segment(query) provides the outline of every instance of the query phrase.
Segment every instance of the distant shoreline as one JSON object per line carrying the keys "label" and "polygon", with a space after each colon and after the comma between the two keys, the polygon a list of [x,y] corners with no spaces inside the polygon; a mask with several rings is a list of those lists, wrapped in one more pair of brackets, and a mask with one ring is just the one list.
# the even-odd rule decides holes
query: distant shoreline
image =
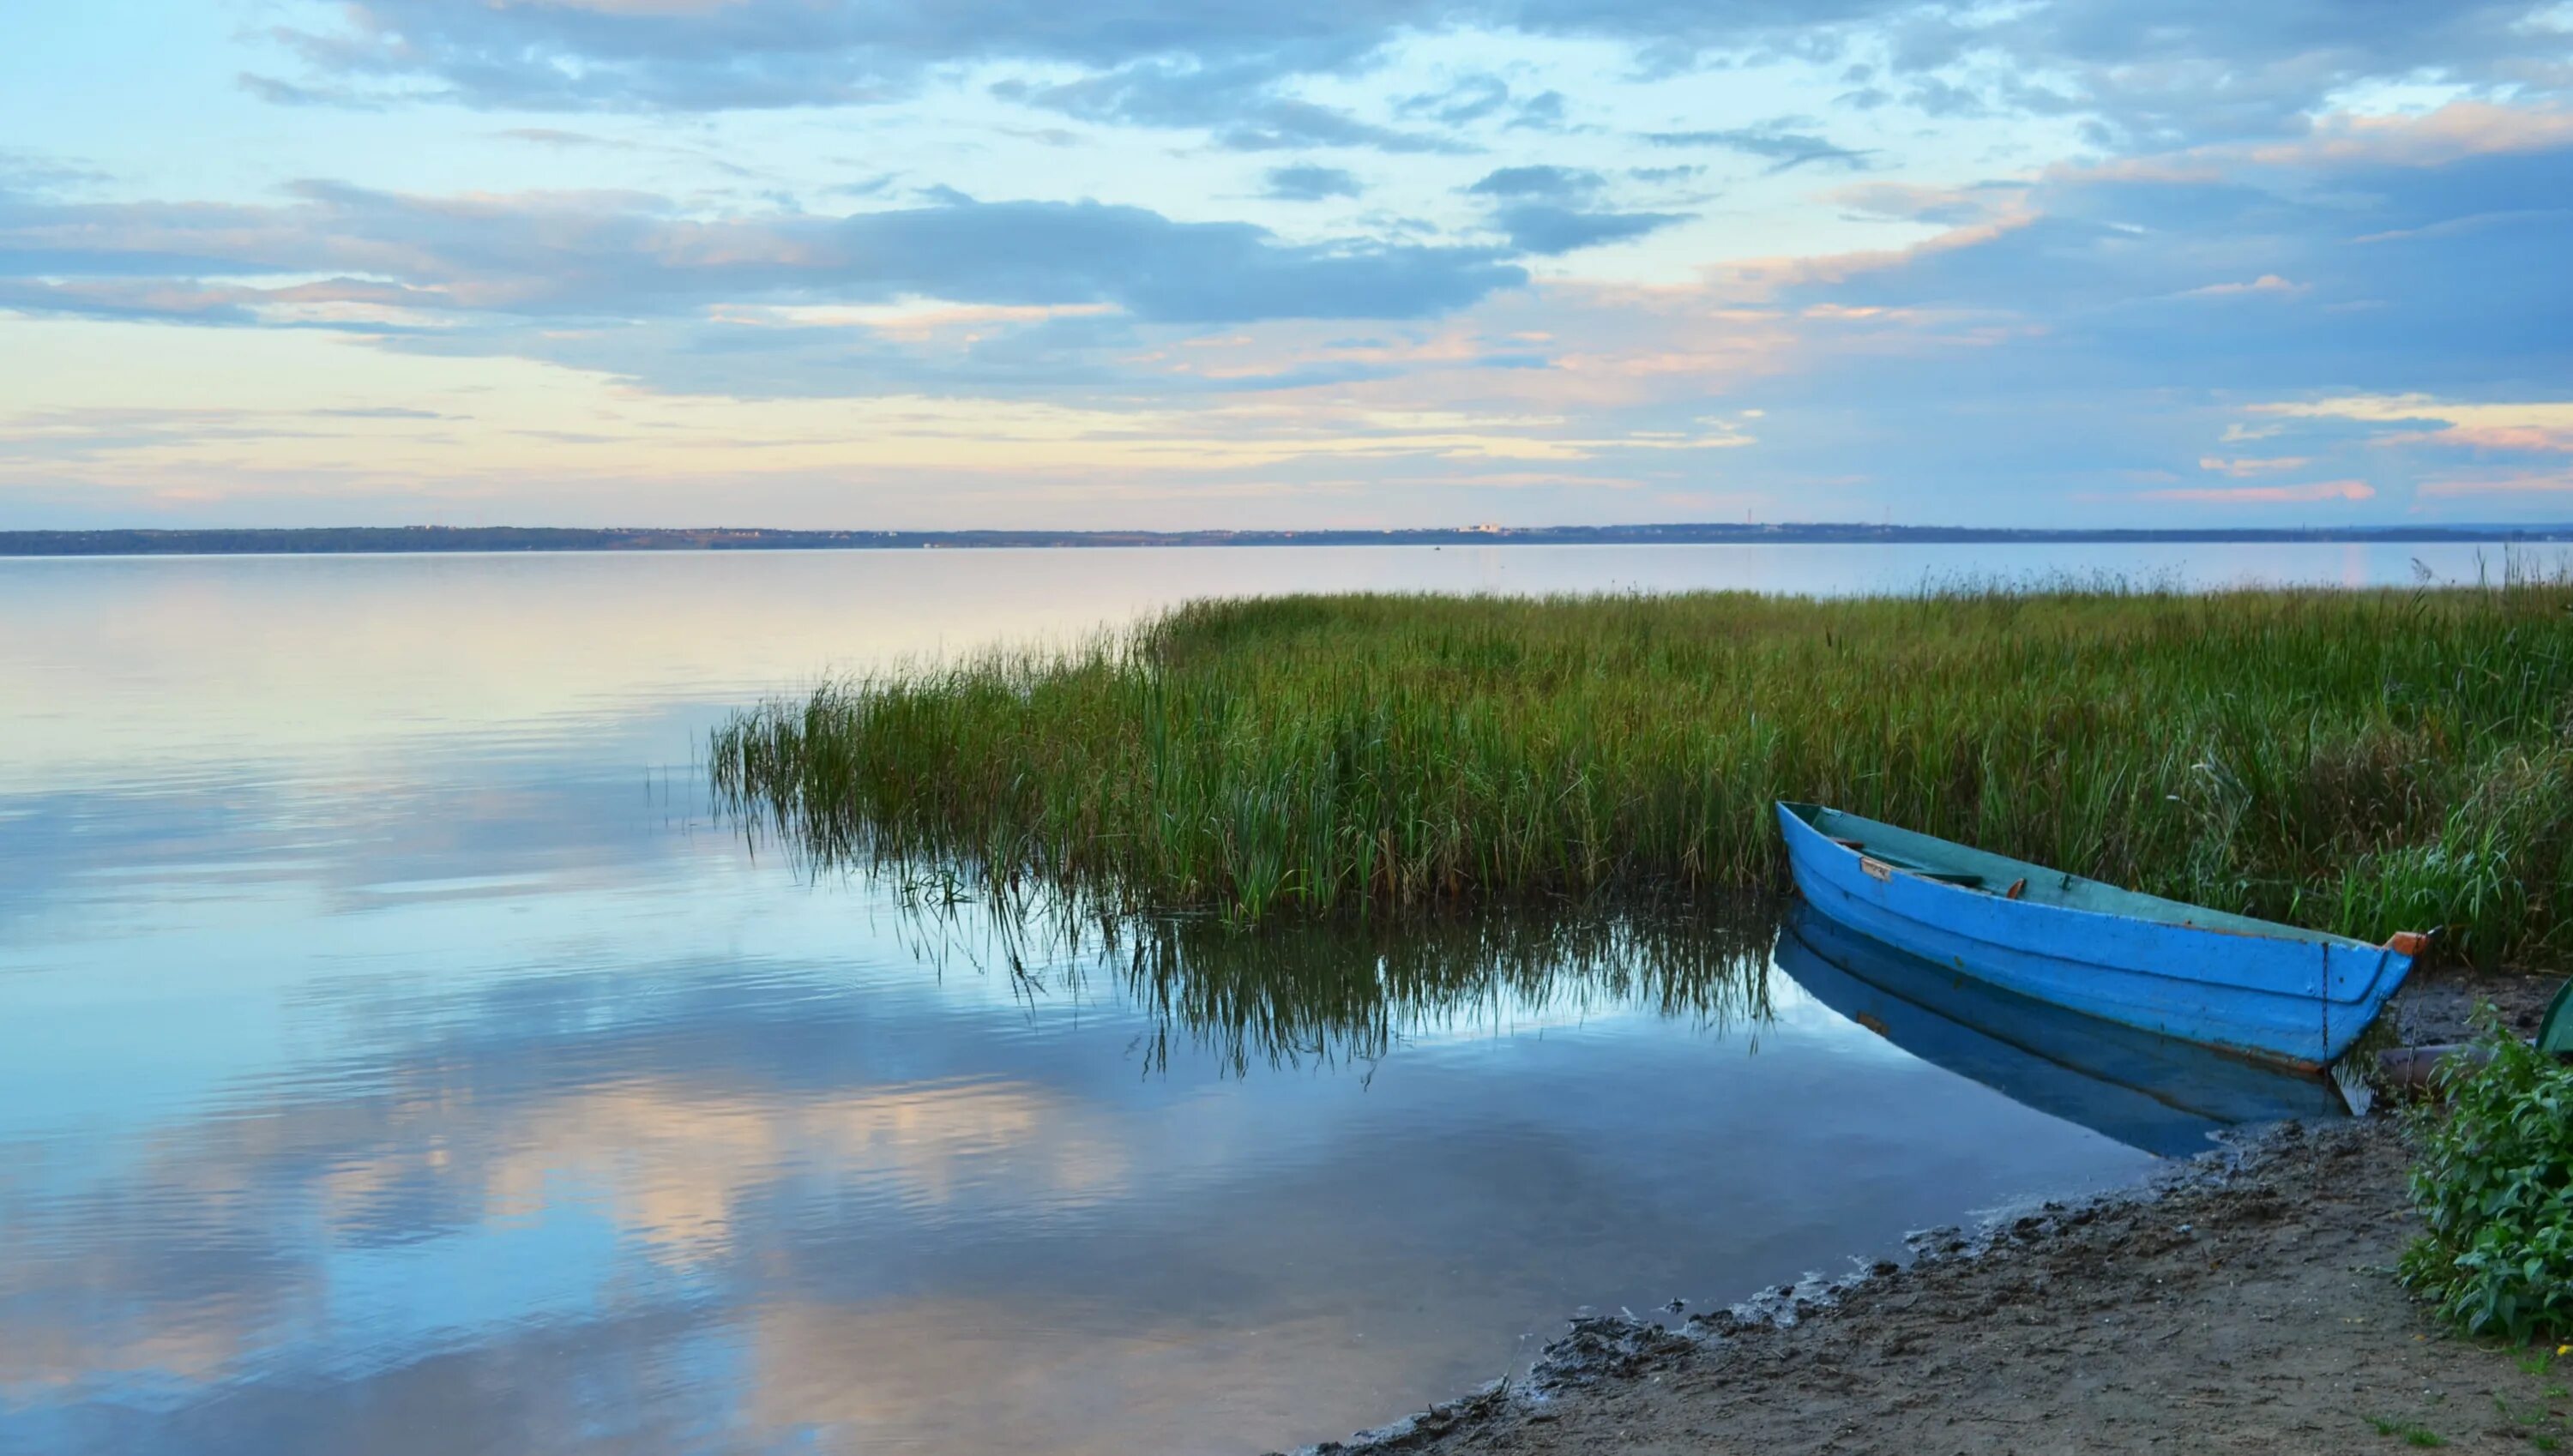
{"label": "distant shoreline", "polygon": [[1765,525],[1702,523],[1582,526],[1287,530],[880,531],[729,528],[375,527],[47,530],[0,531],[0,557],[516,552],[1345,546],[1743,544],[2148,544],[2159,543],[2528,544],[2573,543],[2573,525],[2484,525],[2214,529],[2023,529],[1823,523]]}

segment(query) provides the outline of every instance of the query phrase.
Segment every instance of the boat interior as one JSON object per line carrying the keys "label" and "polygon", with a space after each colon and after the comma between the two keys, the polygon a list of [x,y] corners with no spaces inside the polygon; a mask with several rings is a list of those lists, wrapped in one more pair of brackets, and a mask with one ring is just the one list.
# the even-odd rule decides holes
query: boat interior
{"label": "boat interior", "polygon": [[1783,801],[1781,806],[1832,842],[1885,869],[2006,898],[2062,908],[2234,934],[2350,946],[2361,944],[2344,937],[2221,912],[2132,891],[2047,867],[1975,849],[1819,805]]}

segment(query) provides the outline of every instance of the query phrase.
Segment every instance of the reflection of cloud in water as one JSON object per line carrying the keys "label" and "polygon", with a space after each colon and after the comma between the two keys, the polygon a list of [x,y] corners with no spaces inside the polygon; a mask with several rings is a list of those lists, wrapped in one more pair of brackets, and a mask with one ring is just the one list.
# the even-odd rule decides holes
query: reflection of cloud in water
{"label": "reflection of cloud in water", "polygon": [[[0,1184],[14,1256],[0,1263],[0,1394],[23,1403],[40,1390],[142,1377],[171,1395],[280,1372],[308,1377],[315,1347],[335,1338],[333,1272],[349,1253],[375,1248],[448,1245],[431,1259],[452,1279],[486,1273],[491,1241],[513,1225],[564,1219],[567,1208],[593,1203],[646,1260],[677,1270],[773,1262],[800,1233],[771,1206],[782,1183],[807,1182],[799,1197],[883,1225],[917,1219],[1006,1175],[1009,1203],[1081,1201],[1133,1192],[1120,1146],[1076,1105],[1032,1086],[941,1084],[803,1097],[655,1079],[556,1089],[533,1098],[479,1096],[469,1086],[425,1087],[415,1084],[384,1099],[248,1108],[162,1139],[153,1157],[115,1185],[41,1203],[12,1179]],[[402,1364],[436,1344],[497,1335],[527,1311],[500,1307],[489,1329],[371,1329],[369,1338]],[[597,1293],[620,1305],[657,1296],[628,1272]]]}
{"label": "reflection of cloud in water", "polygon": [[[569,1392],[595,1392],[626,1368],[677,1364],[670,1350],[619,1347],[639,1331],[679,1344],[748,1322],[747,1365],[695,1399],[747,1401],[739,1449],[765,1449],[755,1429],[857,1423],[827,1449],[861,1448],[870,1428],[977,1431],[1033,1447],[1062,1401],[1159,1401],[1175,1433],[1204,1418],[1176,1377],[1244,1380],[1291,1416],[1291,1390],[1367,1388],[1369,1356],[1319,1311],[1269,1319],[1253,1334],[1209,1329],[1183,1301],[1116,1298],[1113,1288],[1169,1283],[1219,1306],[1273,1275],[1260,1239],[1225,1235],[1214,1252],[1170,1248],[1151,1229],[1157,1219],[1195,1217],[1192,1205],[1141,1209],[1141,1234],[1066,1283],[922,1297],[888,1288],[973,1285],[977,1260],[1032,1274],[1012,1232],[1037,1206],[1164,1199],[1097,1112],[1037,1087],[953,1082],[806,1095],[650,1078],[515,1093],[474,1085],[470,1062],[429,1058],[380,1098],[250,1107],[162,1138],[150,1160],[116,1185],[34,1209],[12,1232],[47,1257],[9,1259],[0,1282],[0,1391],[22,1406],[148,1386],[166,1421],[92,1407],[75,1424],[122,1432],[99,1450],[515,1450],[526,1436],[435,1446],[373,1422],[493,1380],[532,1430],[635,1420],[637,1412],[553,1409],[595,1396],[524,1390],[533,1373],[508,1356],[539,1336]],[[357,1331],[334,1329],[333,1271],[353,1249],[447,1246],[439,1277],[469,1279],[488,1273],[488,1234],[596,1203],[645,1260],[681,1278],[707,1272],[742,1285],[831,1292],[848,1304],[780,1304],[744,1290],[700,1322],[678,1316],[684,1288],[613,1274],[591,1307],[536,1321],[509,1311],[482,1328],[441,1332],[376,1322],[362,1333],[379,1357],[325,1353]],[[325,1409],[353,1423],[324,1445],[297,1446]],[[957,1380],[965,1361],[1006,1353],[1009,1373]],[[1314,1341],[1319,1358],[1279,1364],[1279,1337]],[[1032,1232],[1043,1260],[1068,1254],[1061,1228]],[[1220,1163],[1261,1149],[1216,1138],[1202,1151]],[[25,1189],[0,1185],[8,1207],[28,1206]],[[225,1431],[201,1446],[187,1431]]]}
{"label": "reflection of cloud in water", "polygon": [[39,1203],[5,1177],[0,1179],[0,1413],[38,1387],[114,1384],[122,1377],[146,1377],[145,1386],[190,1387],[229,1377],[275,1328],[319,1309],[307,1259],[276,1247],[286,1228],[268,1223],[273,1205],[245,1180],[189,1158],[156,1164],[151,1180],[58,1203]]}
{"label": "reflection of cloud in water", "polygon": [[[1255,1336],[1181,1322],[1068,1329],[1049,1323],[1079,1311],[1003,1297],[854,1306],[788,1300],[762,1307],[750,1323],[751,1383],[743,1402],[743,1446],[758,1449],[796,1433],[828,1431],[827,1450],[860,1451],[895,1448],[963,1453],[1042,1449],[1056,1454],[1255,1450],[1310,1425],[1316,1399],[1387,1387],[1386,1370],[1403,1362],[1399,1327],[1362,1328],[1353,1316],[1316,1310],[1265,1322]],[[1224,1428],[1211,1428],[1210,1395],[1221,1391],[1231,1413]],[[1389,1419],[1402,1396],[1387,1388],[1383,1413]],[[863,1368],[853,1368],[852,1352],[863,1352]]]}
{"label": "reflection of cloud in water", "polygon": [[[24,1399],[37,1387],[66,1387],[116,1376],[150,1376],[179,1385],[204,1385],[224,1377],[240,1363],[249,1335],[272,1317],[274,1312],[255,1300],[224,1297],[191,1302],[185,1309],[115,1329],[82,1328],[33,1320],[7,1322],[8,1345],[0,1350],[0,1398]],[[72,1290],[11,1280],[6,1293],[11,1301],[57,1300]]]}
{"label": "reflection of cloud in water", "polygon": [[[706,853],[729,861],[737,852],[721,833],[690,834],[702,794],[701,783],[684,777],[642,786],[637,777],[566,759],[530,762],[471,786],[381,775],[317,785],[223,778],[147,791],[70,790],[0,798],[0,925],[41,915],[60,917],[107,903],[155,913],[173,905],[299,891],[321,896],[323,911],[375,910],[406,900],[561,892],[622,886],[673,860]],[[94,936],[96,925],[75,922],[65,933]]]}
{"label": "reflection of cloud in water", "polygon": [[[1105,1388],[1114,1366],[1138,1403],[1184,1402],[1153,1375],[1239,1358],[1246,1400],[1274,1387],[1281,1418],[1302,1417],[1287,1391],[1368,1390],[1367,1362],[1340,1350],[1347,1282],[1326,1272],[1368,1242],[1349,1230],[1413,1202],[1480,1223],[1511,1189],[1449,1183],[1400,1192],[1432,1169],[1379,1133],[1348,1139],[1376,1105],[1347,1078],[1245,1097],[1240,1067],[1187,1056],[1137,1061],[1137,1031],[1212,1037],[1228,1060],[1240,1052],[1236,1009],[1256,1005],[1262,1025],[1369,1036],[1517,990],[1542,1002],[1536,961],[1513,972],[1487,962],[1496,946],[1565,949],[1539,931],[1457,936],[1408,950],[1342,927],[1295,939],[1227,937],[1091,973],[1137,991],[1143,1005],[1087,1012],[1098,1037],[1027,1039],[1016,1029],[941,1025],[934,1001],[695,961],[435,989],[364,979],[327,981],[337,1016],[366,1031],[334,1061],[238,1085],[193,1119],[150,1126],[131,1154],[87,1171],[31,1154],[0,1160],[0,1391],[40,1409],[107,1395],[196,1415],[271,1409],[283,1387],[434,1387],[469,1350],[510,1346],[531,1326],[606,1342],[641,1314],[730,1289],[719,1305],[754,1323],[761,1408],[830,1383],[781,1370],[762,1287],[780,1281],[814,1305],[813,1329],[876,1327],[886,1342],[830,1354],[899,1364],[924,1346],[898,1316],[863,1313],[887,1302],[935,1327],[942,1304],[1015,1308],[1001,1339],[1034,1382]],[[1525,1143],[1516,1155],[1554,1164],[1535,1184],[1583,1187],[1565,1132]],[[1319,1343],[1254,1380],[1282,1339]],[[1452,1358],[1453,1331],[1424,1330],[1426,1359]],[[1072,1350],[1059,1337],[1088,1320],[1104,1344]],[[1364,1298],[1379,1338],[1404,1316]],[[1362,1188],[1370,1211],[1354,1221],[1339,1200]],[[1254,1207],[1281,1227],[1232,1223]],[[1286,1271],[1325,1270],[1308,1291]],[[1442,1226],[1412,1216],[1405,1238]]]}
{"label": "reflection of cloud in water", "polygon": [[0,1403],[0,1449],[24,1432],[27,1450],[112,1452],[119,1456],[457,1456],[461,1453],[739,1451],[764,1449],[727,1438],[734,1423],[738,1349],[730,1333],[688,1310],[617,1311],[572,1330],[540,1323],[498,1332],[484,1345],[413,1352],[418,1357],[353,1378],[304,1369],[245,1380],[191,1402],[150,1398],[17,1413]]}
{"label": "reflection of cloud in water", "polygon": [[[1791,1272],[1953,1211],[1958,1156],[1983,1186],[2067,1163],[2064,1138],[2001,1114],[1953,1118],[1994,1145],[1981,1151],[1880,1127],[1889,1097],[1947,1119],[1958,1090],[1842,1076],[1816,1045],[1746,1060],[1697,1035],[1520,1041],[1508,1063],[1398,1057],[1390,1080],[1251,1073],[1222,1061],[1235,1021],[1218,1014],[1215,1053],[1149,1072],[1129,1045],[1166,1015],[1252,1004],[1291,1027],[1381,1027],[1387,999],[1424,1025],[1448,993],[1474,1001],[1512,978],[1453,951],[1381,954],[1299,1000],[1298,958],[1221,961],[1221,948],[1181,956],[1136,1005],[1092,1008],[1078,1037],[956,1012],[910,967],[856,985],[686,960],[420,992],[345,985],[333,1008],[373,1034],[341,1059],[247,1083],[191,1119],[160,1124],[141,1155],[85,1180],[22,1157],[0,1160],[0,1444],[202,1456],[289,1451],[855,1450],[898,1438],[941,1450],[1251,1448],[1329,1435],[1501,1371],[1513,1335],[1589,1298],[1652,1299]],[[1646,977],[1619,993],[1661,1010],[1699,1004]],[[1777,1138],[1772,1099],[1797,1103],[1798,1136]]]}
{"label": "reflection of cloud in water", "polygon": [[[1843,1062],[1846,1027],[1768,1023],[1765,926],[1482,920],[1432,927],[1326,926],[1241,937],[1203,924],[1129,928],[1113,949],[960,930],[944,964],[913,961],[899,920],[867,886],[814,889],[702,824],[696,783],[649,787],[619,764],[684,754],[684,708],[600,727],[598,696],[695,682],[697,648],[652,661],[647,637],[675,606],[735,643],[748,617],[684,593],[639,609],[623,591],[634,655],[595,619],[566,631],[606,665],[552,679],[559,640],[500,662],[468,623],[458,651],[512,681],[485,703],[445,657],[362,671],[276,652],[254,673],[166,621],[165,657],[216,680],[204,696],[145,662],[70,705],[98,717],[167,699],[220,720],[201,737],[133,715],[56,745],[60,764],[153,775],[148,792],[85,788],[78,773],[0,802],[0,1018],[28,1054],[0,1063],[0,1448],[175,1455],[848,1449],[908,1438],[936,1450],[1253,1448],[1331,1435],[1499,1372],[1517,1335],[1582,1302],[1734,1292],[2039,1179],[2111,1165],[2084,1141],[1880,1055]],[[495,581],[493,602],[670,576],[620,562],[570,568],[524,592],[519,566],[403,565],[406,581]],[[440,715],[505,719],[466,751],[402,752],[440,733]],[[722,567],[790,580],[888,563]],[[270,609],[218,602],[204,620],[227,632]],[[286,578],[305,568],[225,566],[182,575]],[[298,587],[268,606],[300,611],[333,595]],[[285,768],[222,761],[246,743]]]}
{"label": "reflection of cloud in water", "polygon": [[[760,1094],[669,1078],[639,1077],[599,1087],[577,1087],[502,1110],[441,1097],[399,1101],[387,1110],[383,1151],[334,1164],[321,1187],[333,1231],[356,1237],[401,1236],[406,1190],[430,1180],[467,1180],[457,1194],[468,1221],[538,1217],[564,1197],[597,1203],[619,1229],[642,1240],[659,1260],[688,1264],[736,1257],[736,1219],[740,1204],[784,1179],[827,1180],[872,1204],[943,1206],[1005,1171],[1013,1199],[1061,1203],[1122,1193],[1127,1185],[1123,1146],[1114,1136],[1093,1127],[1082,1105],[1032,1086],[953,1082],[814,1095]],[[456,1155],[458,1143],[505,1117],[505,1145],[468,1158]]]}

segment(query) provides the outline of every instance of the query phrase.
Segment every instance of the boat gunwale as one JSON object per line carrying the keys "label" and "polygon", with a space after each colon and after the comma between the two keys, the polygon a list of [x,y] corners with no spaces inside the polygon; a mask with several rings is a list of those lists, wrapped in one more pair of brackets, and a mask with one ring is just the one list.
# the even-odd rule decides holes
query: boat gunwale
{"label": "boat gunwale", "polygon": [[2389,943],[2380,944],[2196,906],[1969,846],[1819,804],[1782,799],[1775,802],[1824,842],[1864,863],[1869,860],[1928,884],[1987,899],[2005,899],[1989,889],[1961,884],[1935,873],[1926,874],[1863,849],[1853,849],[1831,835],[1812,816],[1820,814],[1926,840],[2043,875],[2062,876],[2097,887],[2118,897],[2204,915],[2218,915],[2263,929],[2245,929],[2062,904],[2050,900],[2007,900],[2028,910],[2159,926],[2172,931],[2195,932],[2288,945],[2320,945],[2352,951],[2376,951],[2413,959]]}
{"label": "boat gunwale", "polygon": [[[2053,874],[2047,869],[1819,806],[1779,800],[1776,806],[1797,888],[1827,918],[1902,951],[1923,943],[1942,947],[1928,959],[1953,962],[1959,972],[2072,1010],[2304,1074],[2328,1068],[2378,1015],[2418,963],[2417,946],[2398,936],[2376,946],[2320,932],[2258,936],[2164,918],[1993,895],[1991,891],[1860,864],[1868,857],[1826,826],[1842,820],[1892,831],[1900,843],[1955,848],[1967,857],[1955,863]],[[2063,981],[2076,968],[2151,983],[2193,983],[2197,996],[2164,1006],[2163,998]],[[2283,999],[2322,1007],[2321,1037],[2308,1048],[2305,1033],[2279,1019],[2272,1004]],[[2215,967],[2250,974],[2264,963],[2300,986],[2245,974],[2203,974]],[[2239,1002],[2226,1024],[2206,1020],[2227,997]],[[2119,899],[2158,899],[2089,881]],[[2219,953],[2208,933],[2224,934],[2235,952]],[[1846,897],[1857,919],[1825,901]],[[1966,899],[1933,894],[1938,887],[1960,892]],[[1965,958],[2001,961],[1970,968]],[[2353,1014],[2344,1029],[2335,1007]],[[2294,967],[2320,958],[2311,973]]]}

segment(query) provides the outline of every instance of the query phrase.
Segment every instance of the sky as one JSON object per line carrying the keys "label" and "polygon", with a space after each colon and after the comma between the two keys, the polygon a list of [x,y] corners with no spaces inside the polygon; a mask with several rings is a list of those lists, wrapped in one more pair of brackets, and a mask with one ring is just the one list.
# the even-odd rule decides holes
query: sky
{"label": "sky", "polygon": [[93,0],[11,6],[0,56],[0,528],[411,523],[944,528],[1249,527],[1848,520],[2034,527],[2573,521],[2573,0],[2021,0],[1985,5],[1879,0]]}

